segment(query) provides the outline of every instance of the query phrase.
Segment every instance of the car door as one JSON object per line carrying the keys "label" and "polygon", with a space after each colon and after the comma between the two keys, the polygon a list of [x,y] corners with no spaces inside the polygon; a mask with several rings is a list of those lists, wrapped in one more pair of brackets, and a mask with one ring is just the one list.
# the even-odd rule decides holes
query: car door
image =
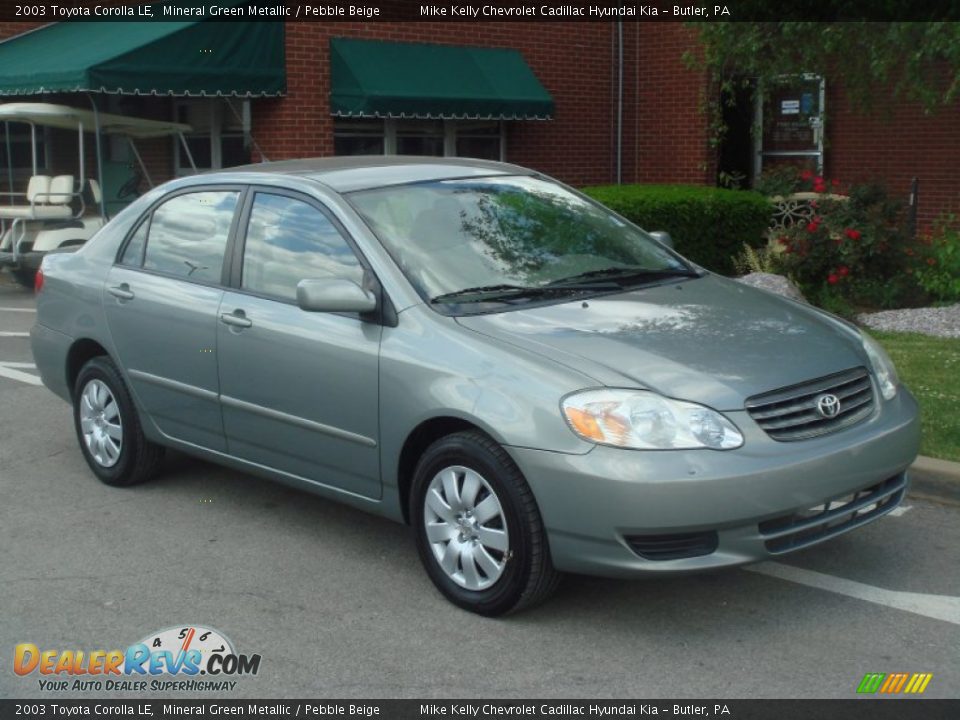
{"label": "car door", "polygon": [[231,287],[225,291],[220,308],[217,343],[223,420],[230,455],[370,499],[380,497],[378,434],[378,362],[382,326],[353,314],[306,312],[296,304],[296,285],[302,279],[337,278],[363,282],[365,269],[357,252],[327,210],[310,198],[278,190],[257,189],[250,192],[242,218]]}
{"label": "car door", "polygon": [[139,401],[162,432],[172,438],[219,451],[226,449],[218,397],[219,389],[216,355],[217,314],[223,294],[222,280],[228,239],[235,224],[241,192],[238,188],[206,188],[183,191],[154,207],[130,235],[106,281],[104,299],[105,313],[119,360]]}

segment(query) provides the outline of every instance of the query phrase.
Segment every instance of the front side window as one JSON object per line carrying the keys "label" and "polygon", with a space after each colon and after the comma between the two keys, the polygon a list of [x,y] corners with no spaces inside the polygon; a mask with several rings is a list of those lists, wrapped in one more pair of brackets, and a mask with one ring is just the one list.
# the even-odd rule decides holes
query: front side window
{"label": "front side window", "polygon": [[226,245],[239,195],[238,191],[204,191],[178,195],[165,202],[154,210],[148,233],[143,268],[199,282],[216,283],[220,281]]}
{"label": "front side window", "polygon": [[290,197],[265,193],[257,193],[252,207],[245,240],[241,287],[252,292],[295,302],[297,284],[303,279],[348,279],[361,284],[363,277],[363,268],[351,247],[327,216],[313,205]]}
{"label": "front side window", "polygon": [[505,297],[518,297],[522,293],[562,297],[566,291],[613,286],[631,279],[696,274],[688,265],[633,225],[557,184],[532,177],[501,176],[475,179],[436,181],[354,192],[348,197],[425,300],[436,302],[477,302],[489,299],[488,292],[503,292]]}

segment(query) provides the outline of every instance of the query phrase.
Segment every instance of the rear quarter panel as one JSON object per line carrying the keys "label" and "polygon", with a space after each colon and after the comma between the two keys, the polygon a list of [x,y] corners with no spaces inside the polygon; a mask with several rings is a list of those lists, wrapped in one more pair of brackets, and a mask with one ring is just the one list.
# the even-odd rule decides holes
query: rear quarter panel
{"label": "rear quarter panel", "polygon": [[103,289],[106,276],[112,266],[118,250],[129,229],[145,208],[158,194],[156,189],[126,208],[78,250],[70,253],[53,253],[45,256],[41,267],[44,277],[43,289],[36,297],[36,324],[31,334],[34,359],[46,386],[69,402],[71,398],[67,378],[67,360],[70,349],[77,341],[85,339],[93,340],[105,348],[109,354],[114,354],[114,348],[103,312]]}

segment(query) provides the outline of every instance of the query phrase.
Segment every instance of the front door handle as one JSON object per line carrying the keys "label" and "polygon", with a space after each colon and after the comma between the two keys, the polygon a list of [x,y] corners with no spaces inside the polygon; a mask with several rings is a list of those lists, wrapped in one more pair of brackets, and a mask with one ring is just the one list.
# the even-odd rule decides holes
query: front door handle
{"label": "front door handle", "polygon": [[238,309],[231,313],[222,313],[220,316],[221,321],[225,324],[241,328],[248,328],[252,326],[252,321],[246,317],[243,310]]}
{"label": "front door handle", "polygon": [[135,296],[133,292],[129,289],[129,285],[126,283],[122,283],[121,285],[108,287],[107,290],[110,294],[119,299],[124,300],[132,300]]}

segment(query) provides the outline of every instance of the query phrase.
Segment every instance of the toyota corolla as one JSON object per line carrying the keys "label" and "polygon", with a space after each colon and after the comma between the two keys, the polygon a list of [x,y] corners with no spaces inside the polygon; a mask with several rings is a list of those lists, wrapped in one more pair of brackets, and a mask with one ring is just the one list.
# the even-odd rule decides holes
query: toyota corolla
{"label": "toyota corolla", "polygon": [[561,571],[625,577],[735,566],[811,546],[880,518],[901,502],[919,443],[917,407],[882,348],[855,327],[823,312],[707,272],[674,252],[666,238],[643,230],[558,182],[521,167],[483,161],[381,158],[289,161],[175,180],[136,200],[76,253],[46,256],[39,277],[33,350],[44,384],[72,405],[79,446],[93,474],[109,485],[130,486],[152,477],[167,446],[411,524],[426,573],[448,600],[477,613],[498,615],[540,602],[553,590]]}

